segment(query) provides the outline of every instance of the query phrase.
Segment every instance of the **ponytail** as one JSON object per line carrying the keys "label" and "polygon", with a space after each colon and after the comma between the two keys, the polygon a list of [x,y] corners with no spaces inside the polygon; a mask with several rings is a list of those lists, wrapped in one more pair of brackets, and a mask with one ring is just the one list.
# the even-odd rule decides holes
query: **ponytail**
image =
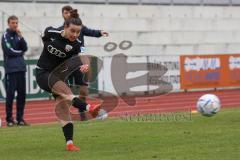
{"label": "ponytail", "polygon": [[70,11],[70,18],[65,21],[64,25],[66,25],[68,27],[70,24],[79,25],[79,26],[82,25],[82,22],[80,18],[79,17],[78,10],[76,9],[74,9]]}

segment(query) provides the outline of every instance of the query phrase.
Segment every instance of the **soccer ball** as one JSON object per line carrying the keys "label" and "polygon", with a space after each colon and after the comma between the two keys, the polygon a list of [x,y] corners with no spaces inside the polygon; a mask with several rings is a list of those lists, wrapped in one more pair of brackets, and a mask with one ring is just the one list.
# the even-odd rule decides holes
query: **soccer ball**
{"label": "soccer ball", "polygon": [[218,111],[219,113],[220,107],[221,109],[221,104],[219,99],[216,95],[212,94],[206,94],[202,96],[198,99],[197,106],[196,105],[198,112],[200,112],[202,115],[207,116],[209,117],[215,115]]}

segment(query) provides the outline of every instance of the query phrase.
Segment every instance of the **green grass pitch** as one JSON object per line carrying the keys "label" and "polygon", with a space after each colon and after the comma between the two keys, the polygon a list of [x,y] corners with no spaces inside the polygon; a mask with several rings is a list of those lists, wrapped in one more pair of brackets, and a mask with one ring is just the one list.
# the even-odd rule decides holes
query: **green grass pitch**
{"label": "green grass pitch", "polygon": [[240,109],[223,109],[215,117],[204,117],[199,114],[192,114],[189,120],[178,121],[170,120],[168,121],[159,119],[154,121],[143,122],[145,120],[131,119],[110,119],[103,121],[92,121],[80,123],[80,122],[75,123],[75,130],[74,139],[75,143],[81,147],[81,151],[73,153],[65,151],[65,144],[60,125],[55,124],[26,127],[0,128],[0,160],[146,160],[144,159],[152,160],[156,159],[163,160],[235,160],[240,159]]}

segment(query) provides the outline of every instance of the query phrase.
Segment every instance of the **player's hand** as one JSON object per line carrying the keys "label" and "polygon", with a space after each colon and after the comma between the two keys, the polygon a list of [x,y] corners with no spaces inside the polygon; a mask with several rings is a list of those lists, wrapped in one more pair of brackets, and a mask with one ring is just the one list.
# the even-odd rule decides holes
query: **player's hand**
{"label": "player's hand", "polygon": [[18,27],[16,31],[16,32],[20,38],[24,37],[22,35],[22,33]]}
{"label": "player's hand", "polygon": [[102,36],[107,37],[108,37],[109,33],[105,31],[102,30],[101,33]]}
{"label": "player's hand", "polygon": [[85,73],[89,71],[89,65],[87,64],[82,65],[80,67],[80,71],[83,73]]}

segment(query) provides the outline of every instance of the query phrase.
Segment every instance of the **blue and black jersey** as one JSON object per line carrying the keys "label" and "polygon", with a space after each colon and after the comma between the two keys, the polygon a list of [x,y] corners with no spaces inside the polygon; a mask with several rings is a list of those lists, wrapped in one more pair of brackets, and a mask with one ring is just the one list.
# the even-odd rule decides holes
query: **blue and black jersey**
{"label": "blue and black jersey", "polygon": [[25,62],[24,57],[23,57],[28,48],[27,49],[27,44],[23,37],[19,37],[17,33],[8,29],[4,32],[4,33],[2,37],[1,43],[4,56],[4,64],[5,72],[8,73],[18,72],[22,71],[26,71],[26,66]]}

